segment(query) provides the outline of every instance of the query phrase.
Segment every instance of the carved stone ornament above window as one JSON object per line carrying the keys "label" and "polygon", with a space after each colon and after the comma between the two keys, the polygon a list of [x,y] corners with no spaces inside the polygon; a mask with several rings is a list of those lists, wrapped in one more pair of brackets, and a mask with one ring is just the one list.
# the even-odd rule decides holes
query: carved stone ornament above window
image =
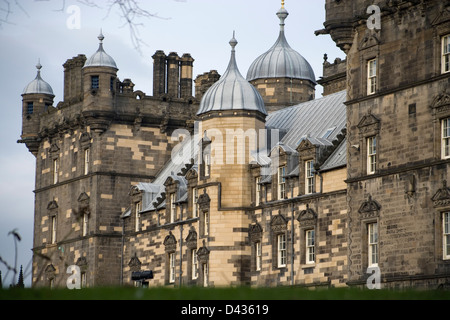
{"label": "carved stone ornament above window", "polygon": [[55,278],[56,269],[55,268],[53,265],[54,264],[52,264],[48,265],[45,269],[45,273],[47,280],[51,280]]}
{"label": "carved stone ornament above window", "polygon": [[138,257],[137,256],[136,252],[135,254],[130,260],[128,264],[129,267],[131,272],[136,272],[141,270],[141,266],[142,264]]}
{"label": "carved stone ornament above window", "polygon": [[207,263],[209,258],[210,251],[206,246],[205,240],[203,240],[203,246],[197,251],[198,261],[203,264],[203,263]]}
{"label": "carved stone ornament above window", "polygon": [[87,270],[88,265],[87,261],[85,257],[81,257],[77,259],[76,265],[79,267],[80,267],[81,272],[86,272]]}
{"label": "carved stone ornament above window", "polygon": [[53,155],[57,154],[60,150],[60,149],[56,143],[52,143],[54,144],[51,144],[51,146],[49,150],[50,154],[54,154]]}
{"label": "carved stone ornament above window", "polygon": [[211,200],[209,196],[206,192],[206,189],[204,189],[204,193],[199,196],[198,201],[198,205],[200,209],[200,210],[204,211],[209,210],[210,206],[210,202]]}
{"label": "carved stone ornament above window", "polygon": [[368,30],[362,39],[359,44],[359,51],[364,50],[372,47],[377,46],[380,44],[380,41],[377,33],[379,32],[373,30],[371,31]]}
{"label": "carved stone ornament above window", "polygon": [[435,98],[430,106],[433,110],[434,109],[437,114],[446,113],[450,112],[450,94],[446,92],[444,92]]}
{"label": "carved stone ornament above window", "polygon": [[53,200],[48,204],[47,209],[49,211],[54,211],[58,209],[59,207],[56,201],[54,200]]}
{"label": "carved stone ornament above window", "polygon": [[369,111],[369,113],[362,118],[357,127],[359,128],[360,132],[360,134],[365,135],[375,135],[379,133],[380,129],[380,120]]}
{"label": "carved stone ornament above window", "polygon": [[168,252],[175,252],[176,250],[177,241],[176,240],[174,236],[171,231],[170,231],[168,236],[166,236],[164,242],[163,242],[165,247],[165,251]]}
{"label": "carved stone ornament above window", "polygon": [[197,241],[198,237],[197,232],[196,232],[194,227],[191,227],[191,228],[187,237],[185,240],[186,241],[186,245],[189,249],[193,249],[197,248]]}
{"label": "carved stone ornament above window", "polygon": [[447,182],[445,179],[443,182],[443,187],[439,189],[435,195],[432,198],[433,203],[435,208],[441,207],[445,207],[450,206],[450,188],[447,187]]}
{"label": "carved stone ornament above window", "polygon": [[360,213],[362,218],[370,218],[377,217],[379,216],[379,212],[381,208],[380,204],[377,201],[373,200],[371,195],[369,195],[369,197],[367,201],[363,202],[358,212]]}
{"label": "carved stone ornament above window", "polygon": [[90,197],[84,192],[80,194],[80,195],[78,198],[78,202],[79,214],[85,214],[83,213],[90,214],[89,204],[90,202]]}
{"label": "carved stone ornament above window", "polygon": [[90,146],[91,144],[91,135],[87,132],[83,132],[80,138],[80,145],[81,147],[86,148]]}
{"label": "carved stone ornament above window", "polygon": [[277,233],[282,233],[287,231],[287,222],[284,216],[283,216],[280,211],[279,214],[273,217],[271,221],[271,228],[272,232]]}
{"label": "carved stone ornament above window", "polygon": [[315,226],[317,222],[317,215],[313,209],[309,208],[309,205],[307,205],[307,208],[299,213],[297,219],[302,227],[308,227]]}
{"label": "carved stone ornament above window", "polygon": [[249,237],[252,242],[260,241],[262,237],[262,228],[260,224],[256,223],[251,225],[249,231]]}

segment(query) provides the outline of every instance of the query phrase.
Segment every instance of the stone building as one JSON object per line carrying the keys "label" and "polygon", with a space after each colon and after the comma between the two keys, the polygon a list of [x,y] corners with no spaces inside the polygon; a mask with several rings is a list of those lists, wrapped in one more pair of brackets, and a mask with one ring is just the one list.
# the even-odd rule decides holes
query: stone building
{"label": "stone building", "polygon": [[[346,53],[346,59],[329,63],[326,56],[322,76],[317,81],[307,62],[287,44],[284,29],[288,13],[283,4],[277,15],[281,22],[280,37],[270,50],[256,59],[244,78],[239,70],[237,40],[232,37],[230,62],[222,77],[214,70],[193,79],[193,59],[189,54],[155,52],[153,97],[134,90],[132,80],[117,80],[117,64],[103,49],[103,35],[98,50],[89,60],[81,54],[65,63],[64,101],[53,107],[53,90],[42,78],[39,64],[37,78],[25,89],[23,96],[23,131],[21,140],[37,158],[33,285],[66,286],[67,266],[79,265],[83,286],[118,285],[144,285],[132,276],[145,271],[152,271],[152,277],[144,282],[150,286],[196,285],[213,287],[235,285],[270,286],[289,285],[312,286],[366,286],[369,268],[379,269],[382,287],[448,287],[450,278],[450,190],[447,185],[450,154],[449,76],[450,72],[450,1],[376,1],[372,11],[366,9],[375,1],[326,0],[326,22],[316,34],[327,34]],[[314,95],[316,82],[324,87],[324,97],[315,99]],[[382,29],[370,28],[372,19],[379,19]]]}

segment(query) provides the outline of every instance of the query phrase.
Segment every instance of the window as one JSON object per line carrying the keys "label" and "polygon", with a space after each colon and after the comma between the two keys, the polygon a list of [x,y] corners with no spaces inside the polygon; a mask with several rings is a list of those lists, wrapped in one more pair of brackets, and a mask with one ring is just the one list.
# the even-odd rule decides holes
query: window
{"label": "window", "polygon": [[204,157],[204,175],[205,177],[209,177],[211,172],[211,158],[210,154],[205,154]]}
{"label": "window", "polygon": [[305,243],[306,245],[306,264],[314,264],[315,262],[315,230],[308,230],[305,235],[306,235]]}
{"label": "window", "polygon": [[278,171],[278,198],[279,200],[287,198],[286,197],[285,178],[286,171],[286,167],[280,167]]}
{"label": "window", "polygon": [[443,259],[450,259],[450,212],[447,212],[443,214]]}
{"label": "window", "polygon": [[368,95],[370,95],[376,93],[377,87],[377,59],[373,59],[373,60],[368,61]]}
{"label": "window", "polygon": [[310,160],[312,161],[307,161],[305,164],[305,192],[306,194],[310,194],[314,193],[315,189],[314,182],[314,161]]}
{"label": "window", "polygon": [[255,180],[255,206],[259,206],[260,205],[260,201],[261,185],[260,186],[261,181],[261,177],[257,177]]}
{"label": "window", "polygon": [[208,236],[209,234],[209,211],[208,213],[207,211],[203,213],[203,234],[204,236]]}
{"label": "window", "polygon": [[89,220],[88,214],[84,213],[83,215],[82,228],[82,235],[83,237],[87,235],[88,229],[88,218]]}
{"label": "window", "polygon": [[446,119],[442,120],[442,159],[446,159],[450,158],[450,117]]}
{"label": "window", "polygon": [[141,203],[139,202],[138,201],[135,205],[135,230],[136,232],[140,231],[140,219]]}
{"label": "window", "polygon": [[208,275],[209,271],[208,268],[208,264],[206,263],[205,262],[202,266],[203,283],[204,288],[205,287],[208,287]]}
{"label": "window", "polygon": [[174,283],[175,281],[175,253],[170,253],[169,256],[169,281],[170,283]]}
{"label": "window", "polygon": [[372,224],[368,224],[368,259],[369,267],[372,266],[376,266],[378,263],[378,224],[376,223],[370,223]]}
{"label": "window", "polygon": [[110,91],[111,91],[113,92],[115,88],[115,79],[116,78],[112,77],[110,79]]}
{"label": "window", "polygon": [[278,252],[277,250],[278,266],[279,268],[284,267],[286,267],[287,258],[286,245],[286,235],[284,234],[280,234],[277,238],[277,242]]}
{"label": "window", "polygon": [[89,172],[90,155],[90,149],[88,148],[89,149],[85,149],[84,156],[84,173],[86,176]]}
{"label": "window", "polygon": [[450,35],[447,35],[442,38],[442,73],[446,73],[450,72]]}
{"label": "window", "polygon": [[99,89],[99,76],[91,76],[91,89]]}
{"label": "window", "polygon": [[54,159],[56,160],[53,160],[53,184],[57,184],[58,183],[59,167],[59,163],[58,159]]}
{"label": "window", "polygon": [[376,137],[371,137],[367,139],[367,170],[368,174],[374,174],[376,171],[376,166],[377,158],[376,160],[377,150],[377,141]]}
{"label": "window", "polygon": [[192,263],[192,267],[191,265],[192,271],[192,280],[196,280],[198,277],[198,259],[196,251],[196,249],[192,249],[191,251]]}
{"label": "window", "polygon": [[193,188],[192,191],[192,218],[197,218],[198,216],[198,190],[195,188]]}
{"label": "window", "polygon": [[170,196],[170,221],[171,223],[175,222],[176,218],[176,203],[175,205],[176,199],[176,194],[174,193],[173,192]]}
{"label": "window", "polygon": [[87,279],[86,274],[87,273],[83,272],[81,274],[81,288],[86,288],[87,286]]}
{"label": "window", "polygon": [[27,107],[27,114],[30,115],[34,113],[34,106],[33,102],[28,102]]}
{"label": "window", "polygon": [[51,221],[51,244],[55,244],[56,243],[56,239],[57,225],[56,216],[52,216]]}
{"label": "window", "polygon": [[261,242],[256,242],[255,245],[255,251],[256,267],[256,271],[260,271],[261,270],[262,262],[262,247]]}

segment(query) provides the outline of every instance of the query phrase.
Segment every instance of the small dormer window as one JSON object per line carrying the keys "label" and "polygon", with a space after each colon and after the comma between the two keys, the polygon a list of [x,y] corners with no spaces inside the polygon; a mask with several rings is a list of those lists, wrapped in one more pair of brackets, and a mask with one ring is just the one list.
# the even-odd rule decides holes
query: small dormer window
{"label": "small dormer window", "polygon": [[173,192],[170,196],[170,221],[171,223],[175,222],[176,218],[176,194],[174,193]]}
{"label": "small dormer window", "polygon": [[99,76],[91,76],[91,89],[99,89]]}

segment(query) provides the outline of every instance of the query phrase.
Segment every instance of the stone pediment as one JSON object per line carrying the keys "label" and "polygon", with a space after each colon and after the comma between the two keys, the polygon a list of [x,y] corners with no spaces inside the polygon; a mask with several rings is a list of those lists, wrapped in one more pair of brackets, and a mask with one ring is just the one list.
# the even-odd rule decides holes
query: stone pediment
{"label": "stone pediment", "polygon": [[204,189],[204,193],[200,195],[197,202],[201,210],[208,210],[210,205],[210,202],[211,200],[209,196],[206,192],[206,189]]}
{"label": "stone pediment", "polygon": [[359,44],[359,50],[362,50],[367,49],[372,47],[377,46],[380,44],[380,41],[376,34],[371,33],[365,35]]}
{"label": "stone pediment", "polygon": [[442,189],[441,187],[432,198],[433,203],[435,208],[436,207],[440,207],[449,206],[450,204],[450,188],[447,187],[447,181],[444,180]]}
{"label": "stone pediment", "polygon": [[262,228],[260,224],[256,223],[256,224],[251,225],[249,229],[249,237],[251,241],[256,241],[261,239],[262,233]]}
{"label": "stone pediment", "polygon": [[136,252],[135,254],[130,260],[128,264],[128,267],[129,265],[131,271],[134,272],[141,270],[141,266],[142,264],[138,257],[137,258]]}
{"label": "stone pediment", "polygon": [[446,111],[450,111],[450,94],[449,94],[445,92],[439,95],[435,98],[430,106],[433,109],[438,113]]}
{"label": "stone pediment", "polygon": [[297,219],[302,226],[314,226],[316,223],[317,219],[317,215],[313,209],[309,208],[309,205],[307,205],[307,208],[299,213]]}
{"label": "stone pediment", "polygon": [[90,197],[84,192],[83,193],[82,192],[78,198],[78,202],[88,202],[90,201]]}
{"label": "stone pediment", "polygon": [[58,209],[59,207],[56,201],[54,200],[52,201],[48,204],[47,209],[50,211]]}
{"label": "stone pediment", "polygon": [[435,26],[446,22],[450,22],[450,6],[448,6],[433,20],[432,25]]}
{"label": "stone pediment", "polygon": [[198,249],[197,253],[198,259],[200,263],[207,263],[209,257],[210,251],[206,246],[205,240],[203,240],[203,245],[202,247]]}
{"label": "stone pediment", "polygon": [[364,218],[377,217],[381,208],[381,205],[376,201],[371,198],[373,197],[369,195],[369,197],[367,201],[363,202],[359,210],[358,211],[362,216]]}
{"label": "stone pediment", "polygon": [[195,231],[194,227],[191,227],[191,228],[188,235],[185,240],[188,247],[192,249],[197,247],[197,242],[198,236],[196,231]]}
{"label": "stone pediment", "polygon": [[379,125],[380,121],[378,118],[373,115],[374,114],[369,113],[368,115],[364,116],[361,120],[358,125],[358,128],[362,128],[370,126]]}
{"label": "stone pediment", "polygon": [[298,153],[299,152],[303,150],[312,149],[310,148],[315,148],[315,146],[308,138],[304,138],[300,143],[297,148]]}
{"label": "stone pediment", "polygon": [[271,221],[271,228],[273,232],[285,232],[287,228],[287,221],[285,217],[279,211],[279,214],[273,217]]}
{"label": "stone pediment", "polygon": [[185,177],[187,180],[196,179],[198,178],[198,173],[196,169],[194,168],[192,168],[188,170],[185,176]]}
{"label": "stone pediment", "polygon": [[170,231],[168,236],[166,236],[163,243],[166,249],[166,252],[172,252],[176,250],[176,246],[177,242],[171,231]]}
{"label": "stone pediment", "polygon": [[53,154],[58,153],[60,149],[57,145],[56,143],[53,143],[50,148],[49,151],[49,152]]}

